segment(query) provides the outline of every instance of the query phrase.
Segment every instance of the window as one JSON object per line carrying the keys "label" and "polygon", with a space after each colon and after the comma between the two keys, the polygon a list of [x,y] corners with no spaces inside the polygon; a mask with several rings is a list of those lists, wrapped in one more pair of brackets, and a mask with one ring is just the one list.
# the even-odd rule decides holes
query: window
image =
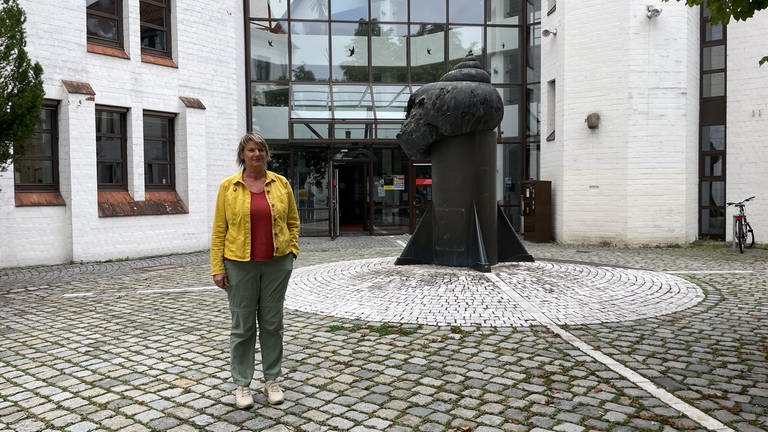
{"label": "window", "polygon": [[58,168],[57,102],[46,102],[41,113],[41,120],[34,135],[26,144],[25,154],[21,157],[14,161],[14,177],[15,189],[21,191],[59,191]]}
{"label": "window", "polygon": [[171,57],[170,40],[170,0],[140,0],[140,32],[142,52],[145,54],[162,56],[167,57]]}
{"label": "window", "polygon": [[174,135],[173,122],[174,118],[172,114],[156,113],[145,113],[143,119],[145,175],[145,188],[150,189],[174,189]]}
{"label": "window", "polygon": [[87,12],[86,14],[88,42],[118,48],[123,48],[123,34],[122,0],[86,0]]}
{"label": "window", "polygon": [[127,110],[118,108],[96,107],[96,138],[97,160],[97,181],[99,189],[127,190],[126,153],[126,139],[125,128]]}

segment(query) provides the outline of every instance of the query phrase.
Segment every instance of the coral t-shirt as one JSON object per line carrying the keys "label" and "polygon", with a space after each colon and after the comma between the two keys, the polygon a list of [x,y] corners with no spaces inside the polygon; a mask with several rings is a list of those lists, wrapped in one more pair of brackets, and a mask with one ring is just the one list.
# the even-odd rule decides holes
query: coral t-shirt
{"label": "coral t-shirt", "polygon": [[251,255],[250,259],[253,261],[265,261],[273,259],[274,254],[274,246],[272,232],[272,225],[271,221],[272,217],[270,205],[266,197],[266,195],[263,191],[259,193],[251,192],[250,220],[251,226]]}

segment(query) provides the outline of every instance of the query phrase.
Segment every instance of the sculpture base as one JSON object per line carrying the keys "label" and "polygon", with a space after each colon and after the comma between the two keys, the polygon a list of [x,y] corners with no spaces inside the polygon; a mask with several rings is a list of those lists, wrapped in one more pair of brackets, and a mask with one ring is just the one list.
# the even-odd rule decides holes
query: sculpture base
{"label": "sculpture base", "polygon": [[394,265],[432,264],[456,267],[469,267],[482,272],[491,272],[491,266],[499,262],[534,262],[533,258],[526,250],[501,208],[497,204],[497,256],[488,256],[483,240],[483,235],[474,203],[473,204],[474,214],[472,224],[471,237],[468,242],[466,249],[461,249],[441,247],[440,242],[436,242],[434,236],[434,228],[435,224],[433,206],[430,206],[420,220],[413,235],[400,256],[396,261]]}

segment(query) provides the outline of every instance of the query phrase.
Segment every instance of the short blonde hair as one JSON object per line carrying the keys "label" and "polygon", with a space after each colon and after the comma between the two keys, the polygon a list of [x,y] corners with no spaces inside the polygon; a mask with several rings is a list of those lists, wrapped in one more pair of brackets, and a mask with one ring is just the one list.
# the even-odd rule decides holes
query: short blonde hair
{"label": "short blonde hair", "polygon": [[256,144],[258,148],[266,152],[267,160],[270,160],[270,151],[265,139],[257,133],[253,132],[249,132],[244,135],[241,139],[238,146],[237,155],[237,163],[242,167],[244,166],[244,162],[243,153],[246,146],[250,143]]}

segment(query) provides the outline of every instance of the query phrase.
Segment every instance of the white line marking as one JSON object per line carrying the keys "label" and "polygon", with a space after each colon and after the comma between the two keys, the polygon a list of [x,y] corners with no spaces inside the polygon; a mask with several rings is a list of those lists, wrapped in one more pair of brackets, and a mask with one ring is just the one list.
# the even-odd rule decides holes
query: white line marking
{"label": "white line marking", "polygon": [[729,273],[738,274],[751,273],[755,273],[755,271],[749,270],[712,270],[708,271],[704,270],[699,271],[695,270],[686,271],[685,269],[680,271],[667,271],[664,273],[673,274],[731,274]]}
{"label": "white line marking", "polygon": [[732,429],[698,409],[688,404],[634,371],[621,364],[609,356],[604,354],[560,327],[535,306],[494,274],[490,273],[483,273],[505,293],[518,303],[538,321],[567,342],[629,380],[678,411],[710,430],[722,432],[733,432]]}
{"label": "white line marking", "polygon": [[62,297],[83,297],[95,295],[93,294],[95,293],[89,292],[85,293],[73,293],[63,294]]}
{"label": "white line marking", "polygon": [[194,291],[213,290],[217,290],[221,288],[214,286],[209,286],[205,287],[201,287],[179,288],[157,289],[136,290],[136,293],[150,293],[171,292],[177,292]]}
{"label": "white line marking", "polygon": [[394,241],[402,247],[405,247],[406,245],[406,243],[404,241],[400,240],[396,240]]}

